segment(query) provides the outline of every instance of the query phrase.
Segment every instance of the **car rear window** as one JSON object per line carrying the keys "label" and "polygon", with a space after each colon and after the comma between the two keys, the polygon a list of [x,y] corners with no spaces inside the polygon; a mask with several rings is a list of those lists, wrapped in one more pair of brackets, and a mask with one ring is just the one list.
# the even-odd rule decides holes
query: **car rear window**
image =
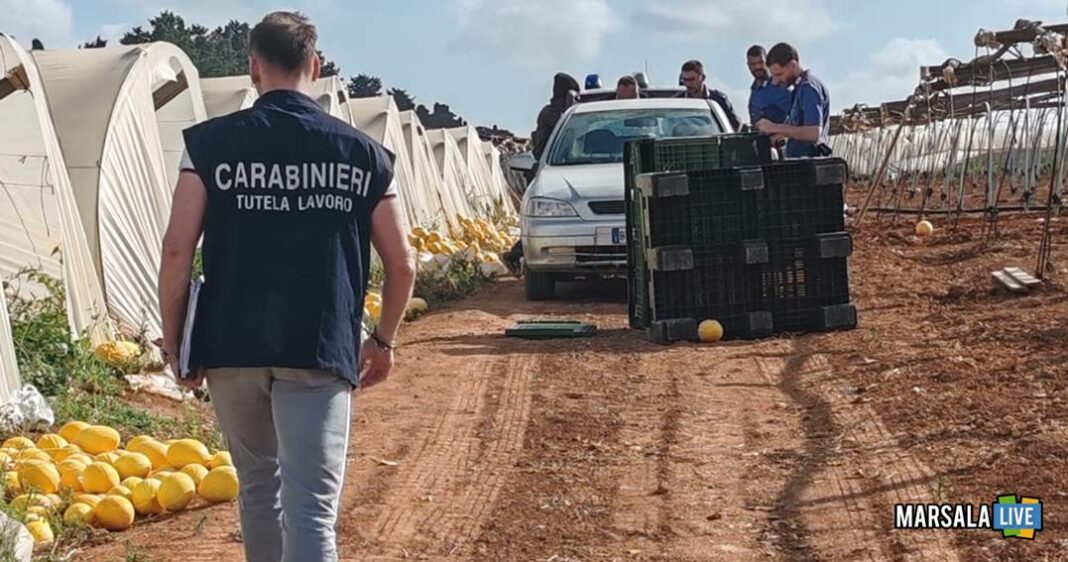
{"label": "car rear window", "polygon": [[623,145],[628,139],[707,136],[724,132],[710,111],[699,109],[678,109],[650,108],[646,109],[616,110],[573,114],[564,124],[562,129],[556,137],[550,152],[549,165],[568,165],[623,162]]}

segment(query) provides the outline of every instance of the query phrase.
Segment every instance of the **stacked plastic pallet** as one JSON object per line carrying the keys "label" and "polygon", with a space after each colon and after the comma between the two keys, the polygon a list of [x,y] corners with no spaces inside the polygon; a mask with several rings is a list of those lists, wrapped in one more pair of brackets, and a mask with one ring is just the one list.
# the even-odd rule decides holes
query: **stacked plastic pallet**
{"label": "stacked plastic pallet", "polygon": [[625,155],[631,326],[648,330],[656,341],[696,340],[698,322],[713,318],[723,325],[726,338],[757,338],[780,332],[819,331],[854,328],[857,314],[849,299],[847,259],[852,250],[851,238],[844,230],[843,195],[846,167],[841,159],[818,159],[771,162],[768,138],[760,135],[730,135],[706,138],[642,140],[629,143]]}

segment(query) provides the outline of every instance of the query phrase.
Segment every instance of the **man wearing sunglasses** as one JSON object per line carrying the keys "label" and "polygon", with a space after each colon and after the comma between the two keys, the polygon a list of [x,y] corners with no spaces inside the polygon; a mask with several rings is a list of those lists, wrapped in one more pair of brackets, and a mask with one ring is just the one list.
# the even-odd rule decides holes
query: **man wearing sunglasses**
{"label": "man wearing sunglasses", "polygon": [[722,108],[734,130],[739,130],[740,122],[734,112],[733,108],[726,95],[720,91],[708,88],[705,83],[706,78],[702,63],[697,60],[689,60],[682,65],[680,80],[685,89],[675,96],[682,98],[696,98],[714,101]]}

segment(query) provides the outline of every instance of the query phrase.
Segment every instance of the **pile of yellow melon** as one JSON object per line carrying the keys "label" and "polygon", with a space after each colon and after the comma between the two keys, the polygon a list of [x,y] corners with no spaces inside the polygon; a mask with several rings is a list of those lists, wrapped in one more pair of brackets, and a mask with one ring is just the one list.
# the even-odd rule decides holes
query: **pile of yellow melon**
{"label": "pile of yellow melon", "polygon": [[499,261],[497,255],[510,249],[516,241],[506,228],[499,228],[482,219],[470,219],[460,216],[458,218],[459,228],[450,236],[437,231],[428,231],[421,227],[414,227],[408,241],[419,253],[434,256],[450,256],[460,253],[477,262],[494,263]]}
{"label": "pile of yellow melon", "polygon": [[137,517],[185,510],[197,497],[208,503],[229,502],[238,495],[238,479],[228,451],[210,452],[204,444],[194,439],[181,439],[162,442],[145,435],[134,437],[121,450],[119,433],[114,428],[73,421],[66,424],[55,434],[46,434],[35,441],[23,436],[10,437],[0,446],[0,466],[3,470],[3,487],[10,506],[17,513],[25,513],[26,526],[38,544],[55,540],[49,519],[60,518],[68,526],[90,525],[112,531],[121,531],[130,527]]}
{"label": "pile of yellow melon", "polygon": [[128,364],[132,362],[142,354],[142,350],[136,343],[127,341],[107,341],[97,346],[94,351],[96,356],[100,359],[112,365],[120,367]]}
{"label": "pile of yellow melon", "polygon": [[[372,324],[377,323],[381,315],[382,301],[382,297],[378,292],[372,291],[368,291],[365,296],[364,309],[364,319],[370,321]],[[427,311],[429,306],[426,300],[419,297],[412,297],[409,301],[405,313],[406,318],[412,317]]]}

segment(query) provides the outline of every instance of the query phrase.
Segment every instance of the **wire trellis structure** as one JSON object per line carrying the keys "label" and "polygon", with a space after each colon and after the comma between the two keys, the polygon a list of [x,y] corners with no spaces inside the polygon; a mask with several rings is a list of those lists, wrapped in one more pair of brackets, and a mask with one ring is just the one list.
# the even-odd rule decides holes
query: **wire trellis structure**
{"label": "wire trellis structure", "polygon": [[1010,31],[979,31],[975,38],[975,57],[967,63],[953,58],[937,65],[921,67],[919,84],[907,99],[883,103],[876,107],[857,105],[832,118],[831,146],[836,154],[848,162],[853,183],[866,191],[866,199],[854,218],[854,228],[859,229],[868,211],[881,215],[955,215],[981,214],[987,218],[986,239],[998,236],[998,219],[1003,212],[1034,212],[1046,215],[1036,274],[1041,279],[1050,271],[1051,219],[1061,213],[1068,154],[1068,130],[1065,84],[1068,65],[1068,24],[1046,25],[1021,19]]}

